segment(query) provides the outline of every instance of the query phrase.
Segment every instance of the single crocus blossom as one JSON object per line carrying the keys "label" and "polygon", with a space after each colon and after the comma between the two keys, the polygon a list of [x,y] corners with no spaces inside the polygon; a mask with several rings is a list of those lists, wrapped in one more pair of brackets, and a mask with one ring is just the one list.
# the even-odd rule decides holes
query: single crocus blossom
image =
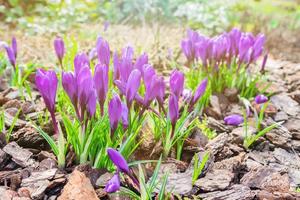
{"label": "single crocus blossom", "polygon": [[268,53],[267,55],[266,53],[263,59],[260,72],[263,73],[265,72],[265,68],[268,57]]}
{"label": "single crocus blossom", "polygon": [[113,193],[119,190],[120,188],[120,178],[118,173],[115,173],[113,177],[109,180],[105,186],[105,191],[108,193]]}
{"label": "single crocus blossom", "polygon": [[100,106],[101,115],[103,116],[104,112],[104,102],[105,102],[108,90],[108,73],[107,69],[109,69],[105,66],[100,64],[97,64],[95,69],[94,78],[94,82],[95,88]]}
{"label": "single crocus blossom", "polygon": [[143,66],[147,64],[148,64],[148,55],[145,53],[142,54],[142,55],[138,57],[135,63],[134,67],[135,69],[139,69],[142,74],[143,74]]}
{"label": "single crocus blossom", "polygon": [[12,49],[14,53],[15,58],[17,58],[17,42],[15,37],[12,37],[11,46]]}
{"label": "single crocus blossom", "polygon": [[113,136],[113,134],[117,128],[122,115],[122,104],[119,96],[118,95],[114,95],[112,99],[111,99],[109,103],[108,110],[110,124],[111,132],[111,136]]}
{"label": "single crocus blossom", "polygon": [[52,119],[54,127],[55,134],[58,134],[58,128],[57,123],[55,117],[55,104],[58,81],[58,80],[55,72],[50,70],[46,71],[42,69],[38,69],[36,73],[35,80],[35,82],[36,86],[40,93],[43,99]]}
{"label": "single crocus blossom", "polygon": [[129,174],[130,170],[129,171],[129,167],[126,160],[125,159],[118,151],[112,148],[107,148],[107,153],[109,157],[116,167],[117,167],[118,171],[128,174]]}
{"label": "single crocus blossom", "polygon": [[264,96],[266,95],[260,94],[255,97],[255,102],[258,104],[262,104],[268,101],[268,97]]}
{"label": "single crocus blossom", "polygon": [[172,126],[175,127],[177,121],[179,117],[179,112],[178,99],[176,95],[172,94],[170,94],[169,101],[169,117],[171,121]]}
{"label": "single crocus blossom", "polygon": [[16,66],[16,59],[15,54],[12,48],[8,46],[5,46],[6,51],[8,59],[10,63],[14,68],[15,70]]}
{"label": "single crocus blossom", "polygon": [[63,39],[61,37],[57,37],[54,41],[54,46],[57,57],[59,61],[60,65],[62,65],[62,60],[64,56],[65,52],[65,48]]}
{"label": "single crocus blossom", "polygon": [[130,107],[130,106],[135,96],[136,95],[140,85],[141,76],[141,72],[139,71],[140,70],[134,69],[131,73],[128,79],[128,81],[126,85],[126,95],[127,105],[129,109]]}
{"label": "single crocus blossom", "polygon": [[75,76],[76,78],[77,76],[83,67],[90,67],[90,62],[88,56],[84,53],[80,53],[76,55],[74,59]]}
{"label": "single crocus blossom", "polygon": [[230,125],[237,126],[242,123],[243,123],[244,119],[241,115],[236,114],[232,114],[232,115],[227,116],[224,118],[225,124]]}
{"label": "single crocus blossom", "polygon": [[121,116],[123,128],[126,129],[127,129],[128,125],[128,109],[125,103],[122,103],[122,112]]}
{"label": "single crocus blossom", "polygon": [[101,37],[98,37],[97,43],[96,45],[97,53],[99,61],[99,63],[108,67],[110,62],[110,48],[108,42]]}
{"label": "single crocus blossom", "polygon": [[75,108],[77,108],[77,85],[76,80],[73,73],[71,72],[63,72],[62,75],[62,85],[64,89],[68,95],[71,101]]}
{"label": "single crocus blossom", "polygon": [[193,104],[191,105],[195,105],[196,103],[205,92],[207,87],[208,82],[207,78],[205,79],[200,83],[195,92],[191,103]]}
{"label": "single crocus blossom", "polygon": [[173,94],[179,99],[182,93],[184,86],[184,74],[181,72],[177,70],[174,70],[171,75],[170,78],[170,89]]}

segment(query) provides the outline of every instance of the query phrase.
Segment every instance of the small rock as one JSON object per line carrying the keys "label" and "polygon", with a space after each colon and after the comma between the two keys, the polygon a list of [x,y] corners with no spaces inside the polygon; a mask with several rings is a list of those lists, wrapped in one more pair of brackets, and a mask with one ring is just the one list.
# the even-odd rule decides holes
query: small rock
{"label": "small rock", "polygon": [[288,131],[293,132],[298,132],[300,129],[300,119],[290,119],[284,124],[282,125],[288,129]]}
{"label": "small rock", "polygon": [[43,171],[39,171],[33,172],[31,173],[30,177],[27,178],[22,180],[22,186],[27,186],[32,183],[37,182],[41,180],[51,180],[55,175],[58,169],[56,168],[52,169],[51,169]]}
{"label": "small rock", "polygon": [[281,94],[275,95],[271,97],[271,100],[274,105],[280,110],[288,114],[288,115],[295,116],[300,112],[300,108],[299,104],[286,94],[282,93]]}
{"label": "small rock", "polygon": [[199,179],[195,182],[195,186],[197,186],[201,191],[210,192],[220,190],[224,190],[228,188],[233,180],[234,176],[234,173],[233,173],[228,170],[218,169],[208,172],[205,176],[205,177]]}
{"label": "small rock", "polygon": [[274,129],[270,132],[266,133],[266,138],[273,144],[279,147],[285,148],[289,149],[291,146],[290,142],[292,137],[289,132],[282,129]]}
{"label": "small rock", "polygon": [[[5,120],[5,124],[6,126],[11,127],[13,124],[14,120],[14,116],[10,115],[9,113],[5,111],[4,114]],[[14,125],[14,127],[18,128],[22,127],[26,125],[26,121],[19,119],[17,119]]]}
{"label": "small rock", "polygon": [[26,127],[21,128],[15,132],[11,134],[11,140],[15,141],[21,146],[26,148],[43,149],[44,149],[49,146],[48,145],[44,138],[38,132],[36,129],[29,125],[24,126]]}
{"label": "small rock", "polygon": [[229,190],[222,191],[218,191],[206,193],[199,194],[198,197],[205,200],[252,200],[256,196],[256,192],[255,191],[251,191],[249,187],[242,185],[233,185],[233,186],[228,189]]}
{"label": "small rock", "polygon": [[2,150],[1,148],[0,151],[0,169],[2,169],[6,164],[9,158],[7,154],[3,151]]}
{"label": "small rock", "polygon": [[17,110],[21,108],[21,102],[20,101],[16,99],[13,99],[9,101],[4,104],[3,107],[4,109],[11,108],[16,108]]}
{"label": "small rock", "polygon": [[240,183],[254,189],[259,189],[266,190],[270,192],[279,191],[284,192],[288,192],[290,187],[289,180],[289,178],[287,174],[281,174],[274,169],[269,167],[262,167],[255,170],[253,170],[244,175],[240,181],[242,182]]}
{"label": "small rock", "polygon": [[243,144],[244,140],[246,136],[249,136],[255,135],[256,131],[256,129],[254,127],[250,126],[248,126],[247,135],[246,135],[245,128],[243,127],[238,127],[234,129],[233,129],[230,135],[233,137],[233,141],[237,144]]}
{"label": "small rock", "polygon": [[32,154],[31,152],[26,149],[21,148],[16,142],[12,142],[8,144],[2,150],[11,156],[13,161],[17,163],[19,165],[23,167],[29,167],[27,166],[37,167],[38,165],[38,163],[31,158]]}
{"label": "small rock", "polygon": [[281,111],[279,112],[277,112],[274,117],[274,119],[276,122],[283,121],[287,121],[288,120],[288,116],[285,112]]}
{"label": "small rock", "polygon": [[47,159],[42,160],[39,165],[39,169],[41,170],[45,170],[57,168],[57,164],[56,161],[50,158],[45,158]]}
{"label": "small rock", "polygon": [[228,170],[233,173],[240,170],[240,169],[244,167],[243,165],[245,157],[245,153],[243,152],[236,156],[222,160],[223,161],[215,162],[213,165],[213,169],[223,169]]}
{"label": "small rock", "polygon": [[98,200],[98,199],[97,195],[90,181],[84,174],[84,173],[77,171],[79,170],[74,170],[72,174],[71,174],[68,182],[63,189],[61,196],[58,197],[58,200],[79,200],[83,199],[90,200]]}
{"label": "small rock", "polygon": [[210,152],[214,155],[215,155],[219,152],[223,150],[224,146],[227,144],[228,140],[228,135],[227,133],[223,133],[221,134],[220,134],[212,140],[206,145],[206,149],[210,150],[208,151]]}

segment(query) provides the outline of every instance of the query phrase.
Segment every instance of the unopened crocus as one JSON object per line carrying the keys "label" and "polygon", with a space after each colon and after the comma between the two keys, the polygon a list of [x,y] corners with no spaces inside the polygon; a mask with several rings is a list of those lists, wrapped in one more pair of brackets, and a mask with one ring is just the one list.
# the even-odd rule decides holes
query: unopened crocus
{"label": "unopened crocus", "polygon": [[58,128],[57,123],[55,117],[55,104],[58,81],[58,80],[55,72],[50,70],[46,71],[42,69],[38,69],[36,73],[35,80],[36,86],[40,93],[51,116],[54,127],[55,134],[58,134]]}
{"label": "unopened crocus", "polygon": [[68,95],[71,101],[75,108],[76,110],[77,108],[77,85],[76,80],[73,73],[71,72],[63,72],[62,75],[62,85],[64,89]]}
{"label": "unopened crocus", "polygon": [[264,96],[266,95],[260,94],[255,97],[255,102],[258,104],[262,104],[268,101],[268,97]]}
{"label": "unopened crocus", "polygon": [[239,60],[244,62],[246,58],[246,56],[249,51],[249,50],[252,46],[254,42],[254,38],[252,34],[246,33],[242,34],[242,35],[240,39],[239,46]]}
{"label": "unopened crocus", "polygon": [[113,193],[119,190],[120,188],[120,180],[119,173],[115,173],[113,177],[109,180],[105,186],[105,191],[108,193]]}
{"label": "unopened crocus", "polygon": [[159,76],[161,77],[158,77],[159,81],[158,85],[158,89],[156,98],[158,102],[160,105],[161,106],[163,107],[163,105],[165,94],[165,87],[166,89],[165,82],[163,76]]}
{"label": "unopened crocus", "polygon": [[6,51],[8,59],[10,63],[14,68],[15,70],[16,68],[16,59],[15,54],[12,48],[8,46],[5,46]]}
{"label": "unopened crocus", "polygon": [[76,78],[77,78],[78,98],[78,103],[80,107],[81,122],[84,118],[85,112],[88,112],[90,118],[94,115],[96,108],[96,97],[93,79],[90,68],[86,66],[81,69]]}
{"label": "unopened crocus", "polygon": [[170,89],[173,94],[179,99],[182,93],[184,86],[184,74],[181,72],[177,70],[174,70],[171,75],[170,78]]}
{"label": "unopened crocus", "polygon": [[15,37],[13,37],[11,43],[11,47],[14,53],[15,58],[17,58],[17,52],[18,54],[17,49],[17,42]]}
{"label": "unopened crocus", "polygon": [[110,100],[108,108],[109,119],[110,123],[111,133],[111,137],[112,137],[114,133],[118,126],[118,124],[122,116],[122,104],[119,96],[118,95],[114,95],[112,99]]}
{"label": "unopened crocus", "polygon": [[108,42],[101,37],[98,37],[97,43],[96,45],[97,53],[99,61],[99,63],[108,67],[110,63],[110,48]]}
{"label": "unopened crocus", "polygon": [[88,56],[84,53],[80,53],[76,55],[74,59],[75,76],[76,78],[77,76],[83,67],[90,67],[90,62]]}
{"label": "unopened crocus", "polygon": [[135,63],[134,67],[135,69],[139,69],[143,75],[143,66],[147,64],[148,64],[148,55],[145,53],[142,54],[142,55],[138,57]]}
{"label": "unopened crocus", "polygon": [[110,159],[114,164],[117,167],[118,171],[128,174],[129,174],[130,170],[129,171],[129,167],[126,160],[125,159],[118,151],[112,148],[107,148],[107,153]]}
{"label": "unopened crocus", "polygon": [[208,82],[207,78],[203,80],[198,86],[195,92],[191,102],[191,104],[193,107],[202,96],[205,92],[207,87]]}
{"label": "unopened crocus", "polygon": [[187,39],[185,41],[184,39],[181,43],[181,47],[182,51],[186,57],[189,63],[190,63],[194,60],[195,56],[195,53],[193,48],[192,41],[191,41]]}
{"label": "unopened crocus", "polygon": [[265,70],[266,63],[268,58],[268,54],[266,53],[263,59],[260,72],[263,74],[264,74]]}
{"label": "unopened crocus", "polygon": [[95,69],[94,78],[94,82],[95,88],[97,95],[98,100],[100,105],[101,116],[103,116],[104,112],[104,105],[106,98],[108,90],[108,74],[107,67],[103,66],[105,65],[97,64]]}
{"label": "unopened crocus", "polygon": [[136,94],[139,88],[141,79],[141,73],[138,69],[134,69],[131,73],[128,79],[128,81],[126,85],[126,95],[127,105],[129,109]]}
{"label": "unopened crocus", "polygon": [[169,101],[169,117],[171,121],[172,127],[174,128],[179,117],[179,112],[178,99],[176,95],[172,94],[170,94]]}
{"label": "unopened crocus", "polygon": [[227,116],[224,118],[225,124],[230,125],[237,126],[242,123],[243,123],[244,119],[241,115],[236,114],[232,114],[232,115]]}
{"label": "unopened crocus", "polygon": [[113,78],[114,80],[118,80],[120,77],[120,70],[121,62],[117,52],[116,51],[113,55],[113,63],[114,67],[113,74]]}
{"label": "unopened crocus", "polygon": [[57,37],[54,41],[54,46],[57,57],[61,66],[62,66],[62,62],[65,52],[65,48],[63,39],[61,37]]}
{"label": "unopened crocus", "polygon": [[128,116],[129,118],[128,113],[129,115],[127,105],[124,103],[122,103],[122,116],[121,114],[122,124],[124,129],[127,129],[128,125]]}

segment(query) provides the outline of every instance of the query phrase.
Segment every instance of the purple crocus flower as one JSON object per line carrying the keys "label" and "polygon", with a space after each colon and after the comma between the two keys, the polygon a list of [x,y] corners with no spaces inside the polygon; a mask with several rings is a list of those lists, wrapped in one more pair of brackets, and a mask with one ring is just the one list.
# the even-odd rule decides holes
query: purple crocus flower
{"label": "purple crocus flower", "polygon": [[263,59],[260,72],[263,73],[265,72],[265,68],[268,57],[268,54],[266,53]]}
{"label": "purple crocus flower", "polygon": [[113,74],[113,78],[114,80],[118,80],[120,77],[120,72],[121,62],[120,60],[117,52],[116,51],[113,55],[113,63],[114,67]]}
{"label": "purple crocus flower", "polygon": [[65,52],[65,48],[63,39],[61,37],[57,37],[54,41],[54,46],[57,57],[61,66],[62,66],[62,60],[64,56]]}
{"label": "purple crocus flower", "polygon": [[145,86],[146,92],[148,89],[148,91],[150,90],[150,86],[151,84],[152,78],[156,73],[154,69],[151,65],[144,65],[143,68],[142,72],[143,70],[144,74],[143,72],[143,78]]}
{"label": "purple crocus flower", "polygon": [[195,53],[193,47],[192,41],[188,39],[184,40],[181,43],[181,47],[182,51],[186,57],[188,61],[188,62],[192,62],[193,61],[195,57]]}
{"label": "purple crocus flower", "polygon": [[108,42],[103,39],[102,37],[98,37],[97,43],[96,46],[98,58],[99,59],[99,63],[100,63],[108,67],[110,62],[110,48]]}
{"label": "purple crocus flower", "polygon": [[230,125],[237,126],[242,123],[243,123],[244,119],[241,115],[236,114],[232,114],[232,115],[227,116],[224,118],[225,124]]}
{"label": "purple crocus flower", "polygon": [[109,180],[105,186],[105,191],[108,193],[113,193],[119,190],[120,188],[120,178],[118,173],[115,173],[113,177]]}
{"label": "purple crocus flower", "polygon": [[158,89],[156,98],[158,102],[160,105],[161,106],[163,107],[163,105],[165,94],[165,82],[163,76],[160,76],[158,79]]}
{"label": "purple crocus flower", "polygon": [[88,56],[84,53],[79,53],[81,54],[77,54],[74,59],[75,77],[76,76],[77,78],[77,76],[83,67],[90,67],[90,64]]}
{"label": "purple crocus flower", "polygon": [[174,128],[179,117],[178,99],[176,95],[172,94],[170,94],[169,101],[169,117],[171,121],[171,123],[173,127]]}
{"label": "purple crocus flower", "polygon": [[128,81],[126,85],[126,95],[127,105],[129,109],[130,107],[132,102],[139,88],[140,84],[141,76],[141,72],[139,70],[135,69],[134,69],[131,73],[128,79]]}
{"label": "purple crocus flower", "polygon": [[71,72],[63,72],[62,75],[62,85],[64,89],[68,95],[71,101],[75,108],[76,110],[77,108],[77,85],[76,80],[73,73]]}
{"label": "purple crocus flower", "polygon": [[256,104],[262,104],[268,101],[268,97],[264,96],[266,95],[260,94],[256,96],[255,99]]}
{"label": "purple crocus flower", "polygon": [[192,100],[191,104],[193,105],[197,104],[196,103],[205,92],[207,87],[208,82],[207,78],[205,79],[201,82],[196,90],[192,99]]}
{"label": "purple crocus flower", "polygon": [[118,126],[118,124],[122,116],[122,106],[120,98],[118,95],[114,95],[112,99],[111,99],[109,103],[108,110],[109,117],[111,130],[111,136],[113,136],[113,134],[117,128]]}
{"label": "purple crocus flower", "polygon": [[255,61],[256,61],[258,57],[262,54],[264,47],[265,39],[265,35],[263,34],[259,34],[256,38],[255,43],[253,45],[253,51],[252,60]]}
{"label": "purple crocus flower", "polygon": [[122,124],[124,129],[127,129],[128,125],[128,109],[125,103],[122,103],[122,116],[121,114]]}
{"label": "purple crocus flower", "polygon": [[94,83],[90,68],[86,66],[82,67],[76,78],[77,78],[78,97],[78,101],[80,108],[81,106],[80,112],[81,120],[85,119],[84,118],[84,112],[85,114],[86,110],[91,118],[94,114],[96,109],[96,95],[94,87]]}
{"label": "purple crocus flower", "polygon": [[15,54],[12,48],[8,46],[5,46],[6,51],[8,59],[10,63],[14,68],[15,70],[16,68],[16,59]]}
{"label": "purple crocus flower", "polygon": [[242,34],[241,39],[240,37],[239,48],[239,60],[241,61],[245,61],[247,53],[249,52],[250,46],[251,48],[254,42],[254,39],[252,34],[246,33],[248,34]]}
{"label": "purple crocus flower", "polygon": [[15,58],[17,58],[17,42],[15,37],[12,37],[11,46],[12,49],[14,53]]}
{"label": "purple crocus flower", "polygon": [[184,86],[184,74],[181,72],[177,70],[174,70],[171,75],[170,78],[170,89],[173,94],[179,99],[182,93]]}
{"label": "purple crocus flower", "polygon": [[230,54],[236,56],[238,55],[239,49],[239,45],[240,39],[242,34],[240,30],[236,28],[233,28],[229,33],[230,43],[231,41],[230,50]]}
{"label": "purple crocus flower", "polygon": [[125,159],[118,151],[112,148],[107,148],[107,153],[109,157],[116,167],[117,167],[118,171],[128,174],[129,174],[130,170],[129,171],[129,167],[126,160]]}
{"label": "purple crocus flower", "polygon": [[35,80],[36,86],[40,93],[50,114],[54,127],[55,134],[58,134],[58,128],[57,123],[55,117],[55,104],[56,96],[58,81],[56,74],[54,71],[46,71],[42,69],[38,69],[36,73]]}
{"label": "purple crocus flower", "polygon": [[135,69],[139,69],[142,74],[143,74],[143,66],[146,64],[148,64],[148,55],[145,53],[144,53],[139,57],[138,57],[135,63],[134,67]]}
{"label": "purple crocus flower", "polygon": [[106,68],[103,64],[101,67],[101,64],[97,64],[95,70],[94,78],[94,82],[95,88],[100,106],[101,114],[102,117],[104,113],[104,103],[107,95],[108,89],[108,75],[107,66]]}

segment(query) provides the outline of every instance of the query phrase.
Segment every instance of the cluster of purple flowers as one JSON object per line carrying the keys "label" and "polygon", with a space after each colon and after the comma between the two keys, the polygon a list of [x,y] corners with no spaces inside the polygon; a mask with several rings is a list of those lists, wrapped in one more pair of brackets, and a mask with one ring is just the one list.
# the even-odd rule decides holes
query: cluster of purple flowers
{"label": "cluster of purple flowers", "polygon": [[244,64],[247,66],[256,61],[263,53],[264,49],[265,37],[262,33],[255,36],[251,33],[243,32],[235,28],[229,32],[223,33],[220,35],[210,38],[202,35],[192,30],[187,30],[187,38],[181,41],[181,45],[182,51],[188,60],[190,64],[196,61],[201,60],[203,67],[217,67],[223,64],[230,66],[232,62],[237,62],[238,65]]}

